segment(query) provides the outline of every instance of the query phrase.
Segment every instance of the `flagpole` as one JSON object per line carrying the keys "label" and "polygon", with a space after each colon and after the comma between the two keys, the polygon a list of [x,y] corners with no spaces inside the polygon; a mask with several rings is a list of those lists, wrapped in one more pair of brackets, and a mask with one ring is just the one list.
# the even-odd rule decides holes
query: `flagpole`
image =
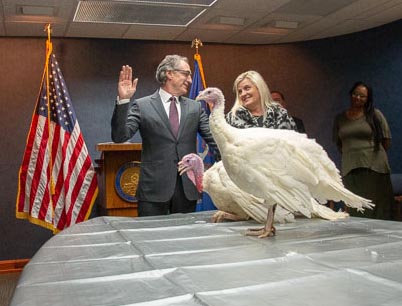
{"label": "flagpole", "polygon": [[[199,53],[199,48],[203,45],[201,39],[196,38],[192,41],[191,48],[195,47],[196,51],[194,55],[194,66],[193,81],[190,90],[189,97],[194,100],[201,90],[203,90],[207,87],[202,63],[201,56]],[[213,153],[209,149],[208,145],[202,138],[198,133],[197,138],[197,152],[202,158],[204,162],[204,166],[208,169],[214,162]],[[196,207],[196,211],[212,210],[216,208],[213,203],[209,196],[204,192],[201,198]],[[207,105],[204,101],[200,101],[201,106],[205,111],[206,115],[209,116],[210,112]]]}
{"label": "flagpole", "polygon": [[49,139],[48,143],[49,149],[49,161],[50,181],[50,187],[51,195],[55,195],[55,187],[52,174],[53,169],[52,150],[52,144],[51,121],[50,98],[50,90],[49,65],[50,57],[52,53],[51,30],[51,24],[49,23],[45,25],[45,29],[43,30],[47,32],[46,51],[46,60],[45,64],[46,78],[46,88],[47,106],[48,104],[47,111],[47,117],[48,127]]}

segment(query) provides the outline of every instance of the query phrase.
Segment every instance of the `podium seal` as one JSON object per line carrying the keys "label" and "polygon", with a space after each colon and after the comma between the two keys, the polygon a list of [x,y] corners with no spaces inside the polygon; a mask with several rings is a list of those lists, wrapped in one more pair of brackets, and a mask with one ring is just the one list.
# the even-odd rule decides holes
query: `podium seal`
{"label": "podium seal", "polygon": [[118,170],[116,174],[115,184],[115,188],[118,195],[124,200],[128,202],[135,202],[138,200],[135,196],[137,188],[140,172],[140,162],[136,162],[132,161],[133,162],[128,162],[122,165]]}

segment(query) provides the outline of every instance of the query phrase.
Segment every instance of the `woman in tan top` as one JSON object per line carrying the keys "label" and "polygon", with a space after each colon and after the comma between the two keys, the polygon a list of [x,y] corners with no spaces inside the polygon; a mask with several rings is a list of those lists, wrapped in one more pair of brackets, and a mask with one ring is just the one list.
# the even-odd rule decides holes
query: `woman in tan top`
{"label": "woman in tan top", "polygon": [[337,115],[334,123],[333,138],[342,155],[342,165],[341,170],[344,184],[346,188],[359,195],[372,200],[375,205],[374,210],[366,210],[363,214],[349,209],[349,215],[380,219],[392,219],[393,192],[390,177],[390,168],[386,151],[390,147],[391,135],[387,121],[381,112],[373,107],[373,97],[371,88],[362,82],[357,82],[350,91],[350,99],[351,103],[349,109]]}

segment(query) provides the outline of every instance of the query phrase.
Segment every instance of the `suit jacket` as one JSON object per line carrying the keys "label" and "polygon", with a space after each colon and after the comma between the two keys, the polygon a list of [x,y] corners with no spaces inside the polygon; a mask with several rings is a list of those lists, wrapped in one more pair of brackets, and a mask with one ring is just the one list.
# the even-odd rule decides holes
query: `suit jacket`
{"label": "suit jacket", "polygon": [[[183,97],[179,98],[181,109],[180,125],[177,140],[171,130],[169,120],[163,105],[158,90],[154,94],[132,101],[134,102],[115,106],[112,121],[112,141],[117,142],[123,142],[129,140],[139,129],[142,139],[142,148],[140,176],[136,195],[139,200],[154,202],[166,202],[173,196],[178,170],[178,162],[187,154],[196,152],[197,131],[213,150],[217,148],[209,128],[209,119],[199,103],[193,100]],[[198,199],[198,193],[193,183],[184,175],[182,179],[184,192],[188,200],[194,200]]]}

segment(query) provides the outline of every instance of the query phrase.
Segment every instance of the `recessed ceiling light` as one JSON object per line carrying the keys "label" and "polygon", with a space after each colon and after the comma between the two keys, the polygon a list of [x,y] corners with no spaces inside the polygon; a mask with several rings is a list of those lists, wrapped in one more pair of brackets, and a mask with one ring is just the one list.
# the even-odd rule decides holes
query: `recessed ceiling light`
{"label": "recessed ceiling light", "polygon": [[290,21],[274,21],[273,24],[274,27],[277,28],[290,29],[294,29],[298,28],[298,22]]}
{"label": "recessed ceiling light", "polygon": [[235,25],[242,26],[245,24],[245,19],[243,18],[237,17],[233,17],[219,16],[216,18],[216,22],[219,24]]}
{"label": "recessed ceiling light", "polygon": [[23,15],[40,16],[54,16],[54,7],[46,6],[31,6],[23,5],[19,7],[19,11],[18,13]]}

